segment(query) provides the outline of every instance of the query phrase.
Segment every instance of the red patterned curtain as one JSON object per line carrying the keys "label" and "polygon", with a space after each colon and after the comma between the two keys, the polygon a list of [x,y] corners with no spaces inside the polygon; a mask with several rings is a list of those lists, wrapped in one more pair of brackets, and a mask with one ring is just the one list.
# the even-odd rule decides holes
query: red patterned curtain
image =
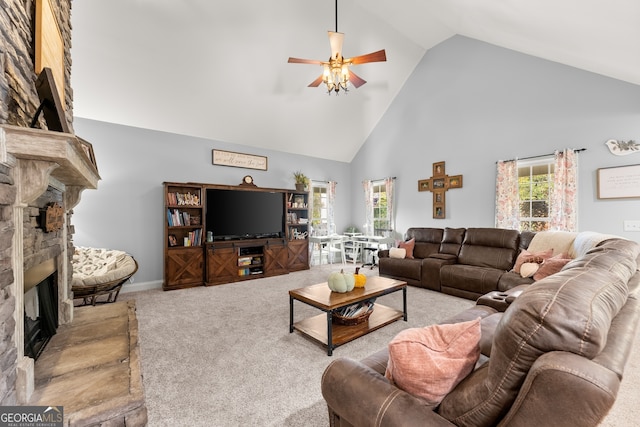
{"label": "red patterned curtain", "polygon": [[563,152],[555,151],[554,185],[551,197],[550,216],[550,230],[577,231],[577,201],[578,194],[577,190],[578,162],[578,157],[574,149],[565,149]]}
{"label": "red patterned curtain", "polygon": [[496,203],[495,226],[498,228],[512,229],[519,230],[520,221],[519,216],[518,172],[517,160],[510,160],[508,161],[500,161],[497,163],[496,184]]}

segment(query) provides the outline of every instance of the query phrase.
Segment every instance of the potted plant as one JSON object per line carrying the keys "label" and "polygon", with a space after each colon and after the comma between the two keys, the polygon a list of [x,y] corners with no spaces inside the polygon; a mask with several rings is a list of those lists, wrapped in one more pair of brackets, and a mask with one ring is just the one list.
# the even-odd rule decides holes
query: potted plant
{"label": "potted plant", "polygon": [[297,191],[304,191],[307,186],[309,185],[310,181],[310,180],[304,173],[300,171],[297,171],[293,173],[293,174],[295,182],[295,186]]}

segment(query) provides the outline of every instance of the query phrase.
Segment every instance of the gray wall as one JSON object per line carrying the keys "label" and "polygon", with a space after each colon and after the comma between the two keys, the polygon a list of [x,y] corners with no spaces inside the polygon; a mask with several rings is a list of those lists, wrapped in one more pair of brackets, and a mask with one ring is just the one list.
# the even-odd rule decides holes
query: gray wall
{"label": "gray wall", "polygon": [[[640,140],[640,86],[634,85],[529,56],[464,37],[456,36],[429,50],[351,164],[335,162],[184,136],[164,133],[76,118],[73,124],[77,134],[93,143],[102,180],[98,189],[85,191],[73,217],[76,245],[118,248],[131,252],[141,262],[136,282],[160,282],[162,278],[163,223],[164,219],[162,181],[188,181],[237,185],[245,174],[251,174],[260,187],[293,188],[291,173],[300,168],[314,180],[338,180],[336,218],[338,232],[352,224],[360,228],[365,221],[361,181],[397,176],[397,230],[402,234],[411,226],[490,227],[494,225],[495,165],[496,160],[545,154],[564,148],[588,148],[580,155],[579,229],[617,234],[639,242],[640,233],[624,232],[621,227],[625,219],[640,219],[640,199],[618,200],[598,200],[596,196],[596,172],[598,168],[640,163],[640,154],[617,156],[611,155],[603,143],[609,139]],[[417,181],[431,176],[432,162],[445,161],[448,175],[463,174],[463,188],[446,192],[446,219],[432,219],[432,193],[417,191]],[[268,156],[269,168],[267,172],[211,165],[211,152],[214,148]]]}
{"label": "gray wall", "polygon": [[[361,196],[361,180],[397,176],[397,230],[402,234],[411,226],[455,227],[494,226],[495,196],[495,161],[546,154],[562,148],[588,148],[579,157],[579,229],[616,234],[638,241],[640,233],[622,231],[624,219],[640,220],[640,199],[614,200],[598,200],[596,196],[596,172],[598,168],[640,163],[640,153],[623,156],[611,155],[603,143],[609,139],[640,140],[640,86],[627,83],[533,57],[460,36],[455,36],[428,51],[351,164],[352,221],[361,226],[364,222],[364,203]],[[432,219],[432,193],[417,191],[417,181],[432,176],[432,162],[445,161],[448,175],[463,174],[463,188],[446,191],[446,219]]]}
{"label": "gray wall", "polygon": [[[101,178],[97,190],[85,190],[72,218],[75,228],[74,245],[121,249],[133,254],[139,262],[139,270],[135,277],[136,282],[153,282],[153,286],[159,286],[162,279],[164,237],[163,227],[166,216],[164,209],[163,181],[193,182],[238,185],[244,175],[252,175],[257,186],[275,188],[294,188],[292,173],[299,169],[315,180],[334,180],[338,182],[336,193],[337,204],[336,219],[338,230],[345,229],[350,216],[349,164],[219,142],[84,119],[76,117],[74,124],[76,134],[92,143]],[[264,171],[212,165],[212,148],[268,156],[268,170]]]}

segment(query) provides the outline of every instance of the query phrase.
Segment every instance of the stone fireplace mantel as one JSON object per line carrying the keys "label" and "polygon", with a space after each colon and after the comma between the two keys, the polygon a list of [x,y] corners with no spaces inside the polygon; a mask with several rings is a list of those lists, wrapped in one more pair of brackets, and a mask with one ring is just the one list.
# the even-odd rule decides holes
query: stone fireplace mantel
{"label": "stone fireplace mantel", "polygon": [[13,223],[15,227],[12,245],[12,257],[11,264],[14,276],[14,282],[11,287],[15,303],[14,317],[15,321],[15,329],[14,340],[17,352],[17,369],[16,390],[18,403],[26,403],[34,389],[34,360],[24,356],[24,329],[23,325],[24,309],[24,229],[21,225],[25,219],[25,209],[52,186],[63,194],[65,214],[62,235],[61,255],[56,261],[58,269],[58,278],[59,324],[65,324],[73,321],[73,301],[70,297],[69,269],[70,267],[68,250],[70,238],[68,231],[68,214],[79,202],[82,191],[86,189],[96,189],[100,177],[96,166],[86,148],[75,135],[65,133],[7,125],[0,125],[0,163],[9,166],[12,171],[16,194],[13,210]]}

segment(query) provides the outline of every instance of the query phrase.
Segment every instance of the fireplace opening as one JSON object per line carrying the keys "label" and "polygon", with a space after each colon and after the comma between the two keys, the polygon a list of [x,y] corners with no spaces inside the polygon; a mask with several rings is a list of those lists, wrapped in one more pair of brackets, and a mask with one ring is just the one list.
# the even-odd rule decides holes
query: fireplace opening
{"label": "fireplace opening", "polygon": [[[24,314],[24,355],[37,360],[51,338],[56,332],[58,321],[58,294],[57,273],[55,269],[55,264],[52,260],[25,272]],[[31,277],[30,284],[26,278]],[[45,273],[47,277],[41,278]],[[53,265],[53,271],[50,270]]]}

